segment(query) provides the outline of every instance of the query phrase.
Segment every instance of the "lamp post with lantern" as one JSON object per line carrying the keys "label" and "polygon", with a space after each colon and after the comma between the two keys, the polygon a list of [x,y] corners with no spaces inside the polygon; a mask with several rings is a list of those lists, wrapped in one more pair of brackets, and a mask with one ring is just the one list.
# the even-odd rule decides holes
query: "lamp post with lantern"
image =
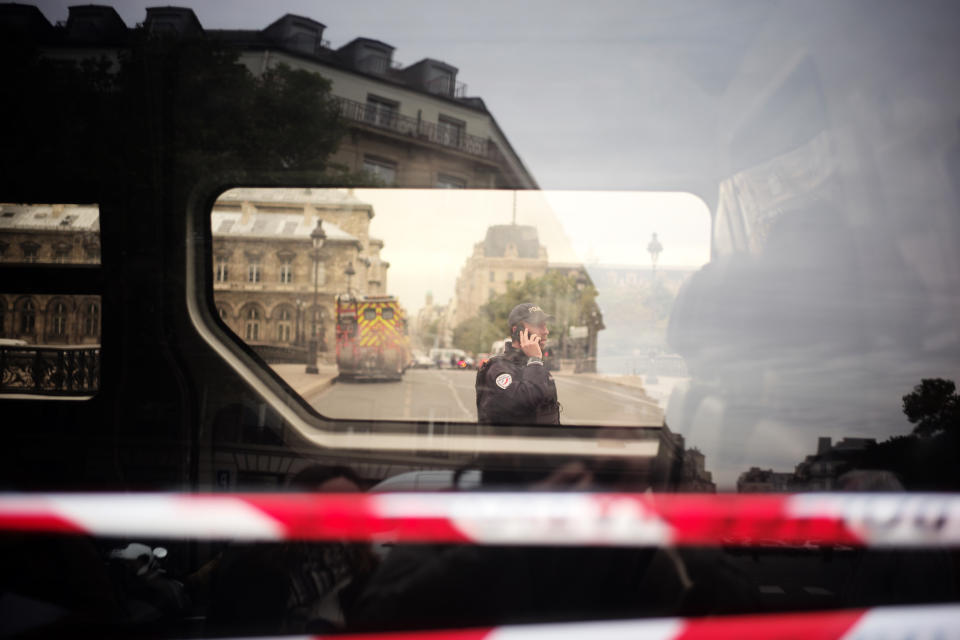
{"label": "lamp post with lantern", "polygon": [[301,319],[303,308],[303,301],[299,298],[295,299],[296,313],[295,343],[298,347],[303,344],[303,340]]}
{"label": "lamp post with lantern", "polygon": [[311,310],[311,337],[309,347],[309,354],[305,372],[311,374],[315,374],[319,373],[317,366],[317,324],[316,320],[317,312],[318,284],[319,279],[318,277],[320,257],[320,251],[326,238],[326,234],[322,228],[322,220],[318,217],[315,229],[311,231],[310,235],[312,246],[311,256],[313,260],[314,287],[313,300],[313,304]]}

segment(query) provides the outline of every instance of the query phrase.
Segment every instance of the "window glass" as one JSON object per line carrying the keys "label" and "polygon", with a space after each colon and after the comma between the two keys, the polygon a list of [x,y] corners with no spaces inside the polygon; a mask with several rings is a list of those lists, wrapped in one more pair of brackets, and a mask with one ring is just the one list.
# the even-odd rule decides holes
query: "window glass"
{"label": "window glass", "polygon": [[436,186],[439,188],[454,189],[459,189],[466,188],[467,185],[464,179],[444,174],[439,174],[437,180]]}
{"label": "window glass", "polygon": [[388,127],[395,126],[399,108],[399,104],[395,101],[371,95],[367,97],[366,106],[365,119],[370,122],[381,126]]}
{"label": "window glass", "polygon": [[[661,425],[672,389],[689,378],[683,358],[668,344],[667,329],[673,304],[681,288],[709,258],[709,217],[702,201],[688,194],[628,192],[547,192],[338,189],[234,189],[223,194],[214,208],[213,229],[222,228],[217,213],[229,202],[248,212],[248,219],[227,233],[214,233],[214,252],[261,257],[264,273],[271,268],[271,257],[289,252],[311,257],[302,267],[327,274],[319,283],[297,278],[284,282],[285,259],[277,258],[281,277],[225,285],[214,278],[214,295],[219,309],[245,309],[238,320],[228,315],[225,322],[296,386],[316,338],[319,375],[336,376],[341,383],[306,399],[324,416],[352,419],[428,419],[431,415],[462,422],[477,421],[473,369],[511,335],[506,319],[512,305],[528,301],[540,305],[552,316],[544,352],[568,421],[586,424]],[[435,394],[436,375],[412,368],[418,356],[441,362],[443,379],[453,385],[446,393]],[[401,371],[403,394],[380,392]],[[311,235],[319,226],[323,238],[319,251],[313,252]],[[369,378],[372,383],[353,387],[344,381]],[[655,234],[661,247],[649,246]]]}
{"label": "window glass", "polygon": [[[102,310],[97,288],[79,281],[80,290],[52,293],[44,284],[42,293],[28,288],[13,291],[0,289],[0,396],[51,395],[84,398],[96,393],[99,387],[101,327]],[[26,204],[0,203],[0,280],[8,286],[42,277],[54,282],[67,271],[77,272],[80,266],[99,266],[100,260],[99,206],[95,205],[67,204]],[[33,265],[55,268],[34,273]],[[32,266],[26,274],[19,270],[26,265]]]}
{"label": "window glass", "polygon": [[397,165],[392,161],[365,155],[363,165],[363,170],[370,175],[388,185],[393,185],[396,181]]}

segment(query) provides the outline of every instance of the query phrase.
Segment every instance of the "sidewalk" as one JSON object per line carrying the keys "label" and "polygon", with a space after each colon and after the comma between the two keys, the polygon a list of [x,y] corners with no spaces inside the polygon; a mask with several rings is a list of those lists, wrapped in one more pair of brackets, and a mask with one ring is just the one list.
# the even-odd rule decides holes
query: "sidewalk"
{"label": "sidewalk", "polygon": [[326,364],[322,363],[318,365],[319,374],[309,374],[305,372],[305,364],[271,364],[271,368],[282,378],[301,396],[306,399],[323,391],[333,385],[338,375],[338,370],[336,364]]}

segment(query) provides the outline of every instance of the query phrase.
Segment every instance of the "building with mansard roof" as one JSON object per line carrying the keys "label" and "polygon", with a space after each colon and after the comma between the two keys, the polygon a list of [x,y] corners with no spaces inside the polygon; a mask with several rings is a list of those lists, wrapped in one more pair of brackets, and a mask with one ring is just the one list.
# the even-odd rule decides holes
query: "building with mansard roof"
{"label": "building with mansard roof", "polygon": [[[214,300],[221,319],[237,335],[255,346],[291,347],[291,358],[299,357],[295,350],[310,340],[314,313],[320,352],[334,348],[336,295],[349,291],[356,295],[383,295],[387,293],[387,271],[390,264],[379,257],[384,241],[369,236],[370,222],[374,216],[374,207],[357,199],[350,190],[274,189],[243,189],[226,191],[214,204],[212,215]],[[310,235],[319,220],[326,236],[315,270]],[[315,281],[318,304],[313,305]]]}
{"label": "building with mansard roof", "polygon": [[454,326],[475,316],[483,305],[497,295],[505,293],[511,281],[544,276],[547,271],[548,260],[546,247],[541,245],[536,227],[527,225],[511,225],[490,225],[483,241],[476,243],[473,252],[467,259],[459,274],[455,289],[453,322]]}
{"label": "building with mansard roof", "polygon": [[147,8],[143,23],[128,29],[113,7],[104,6],[71,6],[66,21],[51,25],[36,7],[13,4],[0,5],[0,24],[30,32],[49,58],[65,59],[104,58],[116,63],[119,53],[133,42],[137,30],[169,37],[204,38],[221,43],[239,52],[239,62],[257,76],[280,64],[313,72],[327,78],[349,131],[330,160],[355,172],[365,171],[386,184],[407,187],[537,189],[536,182],[481,97],[468,95],[467,86],[458,78],[459,69],[449,63],[429,57],[405,66],[394,58],[395,47],[376,38],[356,37],[336,48],[326,39],[327,26],[309,17],[287,14],[260,30],[230,30],[202,24],[191,9],[165,6]]}
{"label": "building with mansard roof", "polygon": [[[100,263],[99,209],[94,205],[28,205],[7,203],[0,205],[0,262],[28,264],[62,264],[95,265]],[[62,345],[100,344],[101,301],[98,295],[85,296],[48,294],[11,294],[0,286],[0,338],[22,340],[29,344]]]}

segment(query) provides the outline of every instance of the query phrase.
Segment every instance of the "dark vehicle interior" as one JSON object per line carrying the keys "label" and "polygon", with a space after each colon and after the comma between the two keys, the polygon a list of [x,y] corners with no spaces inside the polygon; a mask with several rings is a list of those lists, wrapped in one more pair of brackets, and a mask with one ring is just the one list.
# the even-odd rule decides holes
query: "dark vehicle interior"
{"label": "dark vehicle interior", "polygon": [[[380,56],[389,32],[332,46],[322,38],[325,16],[283,15],[235,29],[245,7],[203,18],[201,7],[139,7],[134,21],[120,7],[0,4],[0,637],[255,637],[371,633],[364,637],[477,637],[499,627],[581,637],[954,637],[960,627],[960,7],[950,2],[725,2],[571,5],[564,18],[498,4],[467,37],[466,10],[438,9],[438,29],[450,20],[450,38],[422,37],[438,58],[482,49],[491,58],[486,102],[453,84],[458,70],[433,58],[406,67]],[[509,218],[540,196],[554,208],[574,246],[587,228],[600,259],[541,268],[554,327],[548,366],[559,387],[561,425],[477,425],[473,370],[419,369],[413,353],[401,383],[336,380],[337,339],[358,327],[317,302],[400,283],[405,265],[388,252],[408,239],[427,261],[423,273],[462,274],[499,240],[495,219],[463,235],[463,254],[447,262],[441,223],[468,225],[492,197]],[[662,243],[576,198],[678,192],[709,213],[702,260],[685,272],[666,261],[679,238],[659,213]],[[283,300],[294,316],[240,306],[286,249],[250,249],[216,215],[285,215],[296,200],[303,247],[323,219],[324,243],[262,300]],[[405,314],[413,347],[466,347],[478,363],[493,352],[487,324],[450,325],[447,345],[433,315],[430,342],[416,313]],[[476,314],[501,322],[524,284],[540,277],[489,278]],[[636,269],[603,261],[621,240],[638,259]],[[503,259],[523,262],[528,235],[500,247]],[[362,224],[410,227],[376,244]],[[77,233],[48,252],[43,233]],[[434,408],[434,396],[449,395],[449,406]]]}

